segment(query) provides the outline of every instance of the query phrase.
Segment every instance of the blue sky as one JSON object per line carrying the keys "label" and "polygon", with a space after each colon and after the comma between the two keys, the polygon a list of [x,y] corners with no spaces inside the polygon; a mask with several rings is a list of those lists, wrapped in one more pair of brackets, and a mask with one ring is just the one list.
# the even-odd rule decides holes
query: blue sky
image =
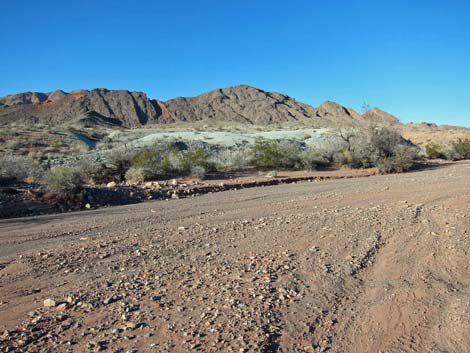
{"label": "blue sky", "polygon": [[401,1],[359,0],[315,1],[214,0],[146,1],[115,0],[47,1],[28,1],[16,0],[2,3],[0,13],[0,38],[2,45],[0,60],[0,95],[29,91],[67,90],[100,87],[145,91],[150,97],[164,100],[177,96],[193,96],[211,89],[239,84],[247,84],[267,90],[282,92],[315,106],[328,99],[356,109],[360,108],[363,101],[388,111],[406,121],[425,121],[470,126],[470,2],[454,0]]}

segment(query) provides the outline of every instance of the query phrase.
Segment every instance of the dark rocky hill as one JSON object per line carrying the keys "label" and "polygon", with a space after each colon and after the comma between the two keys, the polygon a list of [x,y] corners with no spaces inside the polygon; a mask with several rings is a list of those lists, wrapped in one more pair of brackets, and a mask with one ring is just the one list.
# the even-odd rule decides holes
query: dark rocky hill
{"label": "dark rocky hill", "polygon": [[170,122],[171,119],[158,101],[149,99],[144,93],[120,90],[94,89],[90,91],[79,90],[68,93],[57,91],[45,94],[45,93],[28,92],[0,98],[0,122],[38,123],[49,124],[62,124],[77,121],[90,114],[119,121],[121,125],[128,127],[136,127],[159,122]]}
{"label": "dark rocky hill", "polygon": [[180,97],[163,102],[151,99],[141,92],[131,92],[124,90],[95,89],[91,90],[78,90],[67,93],[59,90],[48,93],[29,92],[0,97],[0,123],[43,124],[57,125],[75,123],[92,124],[110,126],[139,127],[148,125],[181,122],[234,123],[238,124],[263,125],[291,123],[319,127],[362,123],[366,121],[374,121],[381,124],[394,124],[396,118],[378,109],[374,109],[362,116],[353,110],[328,100],[316,108],[281,93],[269,92],[245,85],[240,85],[207,92],[195,97]]}
{"label": "dark rocky hill", "polygon": [[283,94],[272,92],[268,92],[252,87],[243,85],[214,90],[200,95],[196,97],[188,98],[181,97],[169,100],[164,103],[167,108],[171,113],[175,120],[182,121],[217,120],[260,125],[277,123],[281,123],[289,121],[302,121],[315,118],[315,109],[309,105],[299,102],[292,98]]}

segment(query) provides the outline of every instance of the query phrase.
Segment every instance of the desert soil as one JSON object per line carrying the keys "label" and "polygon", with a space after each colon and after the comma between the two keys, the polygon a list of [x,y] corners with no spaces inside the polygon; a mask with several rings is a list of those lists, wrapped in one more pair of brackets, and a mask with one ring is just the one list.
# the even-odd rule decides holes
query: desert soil
{"label": "desert soil", "polygon": [[152,202],[90,211],[0,221],[0,351],[7,352],[282,352],[470,352],[470,163],[462,162],[406,174],[291,184],[229,191],[185,199]]}

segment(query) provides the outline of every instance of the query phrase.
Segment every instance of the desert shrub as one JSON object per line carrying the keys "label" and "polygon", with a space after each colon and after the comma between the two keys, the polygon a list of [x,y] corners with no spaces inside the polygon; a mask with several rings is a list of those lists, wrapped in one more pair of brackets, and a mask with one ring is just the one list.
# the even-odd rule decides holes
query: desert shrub
{"label": "desert shrub", "polygon": [[417,149],[411,146],[403,145],[396,145],[392,152],[392,155],[386,158],[381,159],[377,164],[380,173],[384,174],[393,173],[402,173],[407,171],[413,166],[413,162],[418,156]]}
{"label": "desert shrub", "polygon": [[130,168],[126,171],[125,177],[126,181],[133,183],[137,183],[146,181],[148,177],[148,173],[146,173],[146,171],[144,167],[134,166]]}
{"label": "desert shrub", "polygon": [[330,164],[334,162],[335,156],[340,151],[347,149],[347,145],[340,137],[335,134],[331,134],[328,138],[323,139],[316,142],[310,145],[310,148],[316,151],[322,160]]}
{"label": "desert shrub", "polygon": [[251,150],[251,156],[253,165],[257,167],[264,168],[275,167],[279,165],[280,161],[283,157],[283,154],[277,142],[273,141],[261,140],[257,140]]}
{"label": "desert shrub", "polygon": [[353,167],[355,165],[354,160],[353,154],[349,151],[345,149],[338,152],[333,155],[333,162],[336,166],[340,167],[345,166]]}
{"label": "desert shrub", "polygon": [[86,156],[72,164],[72,168],[78,169],[81,173],[84,180],[85,181],[90,184],[103,184],[108,182],[114,179],[113,173],[112,169],[106,167],[106,165],[104,162],[98,161],[93,158],[89,156]]}
{"label": "desert shrub", "polygon": [[159,153],[158,149],[154,146],[155,147],[148,147],[141,150],[135,153],[131,158],[131,162],[132,166],[141,167],[147,167],[158,162]]}
{"label": "desert shrub", "polygon": [[135,152],[131,155],[129,168],[133,168],[129,175],[125,175],[126,179],[130,178],[148,180],[157,178],[163,175],[176,175],[178,176],[195,174],[203,177],[208,172],[216,171],[216,165],[211,156],[210,152],[199,143],[192,143],[188,145],[180,142],[162,142]]}
{"label": "desert shrub", "polygon": [[284,141],[280,142],[271,140],[257,140],[250,150],[251,158],[251,163],[256,167],[264,169],[265,168],[298,168],[301,166],[300,155],[302,151],[302,145],[293,141]]}
{"label": "desert shrub", "polygon": [[425,146],[425,148],[426,156],[431,159],[444,159],[447,157],[443,147],[434,143],[430,143]]}
{"label": "desert shrub", "polygon": [[127,171],[131,166],[131,161],[135,151],[131,151],[131,150],[124,147],[120,147],[109,151],[105,155],[105,159],[109,162],[108,167],[110,169],[110,173],[114,179],[118,181],[122,181],[125,179],[125,175]]}
{"label": "desert shrub", "polygon": [[37,179],[42,177],[43,173],[43,169],[34,161],[30,158],[21,156],[8,156],[0,159],[0,179],[9,180],[13,180],[22,181],[26,179],[31,177]]}
{"label": "desert shrub", "polygon": [[242,147],[237,148],[225,148],[218,151],[212,155],[210,160],[216,165],[218,169],[227,170],[241,170],[246,169],[250,166],[249,149]]}
{"label": "desert shrub", "polygon": [[178,172],[182,174],[189,174],[194,167],[200,167],[204,169],[208,172],[211,172],[216,170],[215,164],[211,161],[209,152],[202,148],[197,148],[193,149],[191,148],[186,151],[181,151],[179,154],[180,164]]}
{"label": "desert shrub", "polygon": [[3,145],[5,149],[13,150],[14,151],[19,149],[19,148],[23,147],[23,143],[19,142],[21,141],[11,140],[7,140]]}
{"label": "desert shrub", "polygon": [[278,172],[276,170],[272,170],[268,172],[268,174],[267,172],[265,176],[270,178],[274,178],[278,177]]}
{"label": "desert shrub", "polygon": [[457,159],[470,159],[470,139],[460,139],[459,137],[459,139],[453,142],[452,144],[452,148],[455,153]]}
{"label": "desert shrub", "polygon": [[389,128],[384,127],[380,128],[373,128],[369,131],[370,137],[370,147],[375,153],[379,158],[385,158],[392,157],[395,152],[395,148],[402,142],[402,138],[400,134],[396,131]]}
{"label": "desert shrub", "polygon": [[416,148],[404,140],[398,132],[387,127],[372,127],[365,129],[355,129],[354,131],[340,132],[336,138],[332,138],[328,149],[320,150],[321,155],[327,160],[332,162],[338,166],[347,166],[353,168],[363,168],[378,167],[383,173],[400,172],[407,171],[410,167],[413,159],[417,158],[417,153]]}
{"label": "desert shrub", "polygon": [[301,166],[303,169],[314,170],[319,166],[323,166],[328,164],[328,161],[323,158],[319,151],[318,151],[311,147],[309,147],[300,153],[299,157]]}
{"label": "desert shrub", "polygon": [[84,182],[80,171],[76,168],[62,167],[53,167],[47,176],[47,183],[49,191],[57,195],[61,199],[68,202],[81,202],[84,198]]}
{"label": "desert shrub", "polygon": [[200,179],[204,179],[206,175],[206,170],[204,167],[195,165],[197,166],[192,166],[190,172],[190,176]]}

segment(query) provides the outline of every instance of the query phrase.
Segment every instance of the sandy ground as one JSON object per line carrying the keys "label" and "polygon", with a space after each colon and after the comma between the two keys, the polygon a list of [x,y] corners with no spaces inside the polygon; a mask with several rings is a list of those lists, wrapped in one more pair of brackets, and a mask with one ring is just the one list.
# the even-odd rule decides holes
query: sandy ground
{"label": "sandy ground", "polygon": [[406,174],[300,183],[229,191],[180,200],[160,201],[82,212],[0,221],[0,352],[192,352],[470,352],[470,330],[470,163],[462,162]]}

